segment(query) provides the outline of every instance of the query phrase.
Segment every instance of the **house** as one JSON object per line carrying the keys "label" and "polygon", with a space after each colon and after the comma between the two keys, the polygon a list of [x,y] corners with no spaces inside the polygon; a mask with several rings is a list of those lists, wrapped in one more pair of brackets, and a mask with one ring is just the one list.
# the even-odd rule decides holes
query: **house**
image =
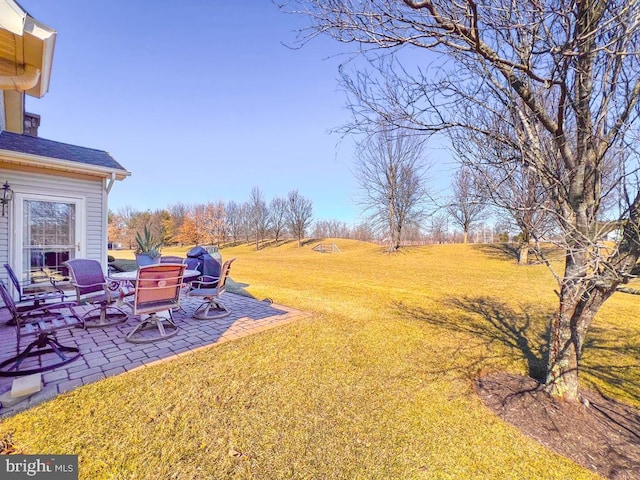
{"label": "house", "polygon": [[[105,151],[62,143],[37,137],[40,116],[25,112],[25,94],[39,99],[48,92],[56,37],[56,31],[32,18],[15,0],[0,0],[0,264],[9,263],[22,281],[30,281],[32,274],[42,271],[43,266],[58,270],[64,261],[77,257],[97,259],[107,268],[107,234],[108,196],[114,182],[125,179],[130,173]],[[0,276],[6,279],[5,270],[0,268]]]}

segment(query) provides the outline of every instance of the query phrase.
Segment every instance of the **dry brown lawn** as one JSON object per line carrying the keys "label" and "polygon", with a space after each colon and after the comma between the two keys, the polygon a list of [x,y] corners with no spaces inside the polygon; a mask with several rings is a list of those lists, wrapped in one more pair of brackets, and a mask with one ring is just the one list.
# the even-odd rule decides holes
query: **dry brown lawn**
{"label": "dry brown lawn", "polygon": [[[425,246],[389,255],[373,244],[335,239],[342,253],[322,254],[311,251],[313,243],[300,248],[291,243],[258,251],[246,246],[222,249],[223,258],[237,257],[231,276],[243,293],[313,312],[309,319],[223,345],[163,365],[108,379],[76,390],[47,403],[0,422],[0,435],[19,453],[79,453],[81,478],[204,478],[372,478],[487,478],[576,479],[599,478],[595,473],[550,450],[496,415],[477,395],[473,383],[485,373],[504,372],[522,376],[539,373],[543,365],[546,325],[556,306],[553,278],[544,265],[518,267],[505,249],[498,246]],[[639,297],[617,293],[599,315],[585,352],[582,380],[585,388],[598,388],[608,395],[640,408],[640,373],[637,368],[640,344]]]}

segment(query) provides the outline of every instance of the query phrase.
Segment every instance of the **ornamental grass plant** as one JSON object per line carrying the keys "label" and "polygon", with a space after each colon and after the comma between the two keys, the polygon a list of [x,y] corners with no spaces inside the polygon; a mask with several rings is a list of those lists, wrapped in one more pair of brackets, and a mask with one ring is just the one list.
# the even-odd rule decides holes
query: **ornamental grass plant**
{"label": "ornamental grass plant", "polygon": [[[325,478],[329,479],[502,478],[588,479],[600,477],[545,448],[498,418],[476,397],[472,380],[484,373],[503,370],[530,376],[543,369],[545,324],[557,305],[552,274],[542,264],[519,268],[507,250],[497,245],[448,245],[407,248],[391,256],[373,244],[334,239],[342,253],[316,253],[311,243],[299,248],[295,242],[256,251],[252,245],[221,249],[223,258],[237,257],[231,276],[242,293],[311,312],[309,318],[171,361],[88,385],[0,422],[0,434],[16,453],[71,453],[80,455],[80,478],[95,479]],[[617,293],[598,315],[590,343],[586,347],[582,380],[585,387],[596,386],[609,395],[640,407],[640,374],[636,366],[640,333],[638,297]],[[166,249],[167,254],[184,254],[186,250]]]}

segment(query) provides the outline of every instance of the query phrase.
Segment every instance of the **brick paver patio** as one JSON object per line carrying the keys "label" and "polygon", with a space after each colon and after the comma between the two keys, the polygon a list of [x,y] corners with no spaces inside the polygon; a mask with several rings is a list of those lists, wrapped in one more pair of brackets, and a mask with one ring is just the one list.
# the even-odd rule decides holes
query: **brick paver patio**
{"label": "brick paver patio", "polygon": [[[52,398],[59,394],[104,378],[140,368],[203,348],[245,336],[288,323],[307,315],[303,312],[282,306],[227,292],[222,300],[232,312],[229,316],[216,320],[197,320],[192,317],[193,312],[202,302],[194,298],[185,298],[182,302],[183,310],[174,310],[174,318],[180,330],[177,335],[165,340],[146,344],[136,344],[125,341],[125,336],[139,321],[133,316],[125,323],[108,327],[83,329],[79,328],[64,329],[57,332],[57,337],[61,344],[80,347],[81,358],[59,368],[42,373],[43,389],[13,406],[2,405],[0,416],[7,416]],[[6,326],[7,312],[4,308],[0,312],[0,361],[16,354],[16,327]],[[11,390],[14,377],[0,377],[0,395]],[[23,349],[34,337],[25,337],[20,344]]]}

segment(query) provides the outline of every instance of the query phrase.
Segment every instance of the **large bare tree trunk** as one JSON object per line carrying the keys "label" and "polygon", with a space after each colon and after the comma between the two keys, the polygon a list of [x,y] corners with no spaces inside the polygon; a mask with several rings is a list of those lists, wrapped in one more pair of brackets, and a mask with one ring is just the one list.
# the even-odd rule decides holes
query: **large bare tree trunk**
{"label": "large bare tree trunk", "polygon": [[560,292],[560,302],[558,312],[551,321],[550,329],[549,350],[547,377],[545,383],[546,391],[552,395],[567,401],[579,401],[579,365],[585,338],[597,312],[603,304],[615,291],[615,285],[608,288],[597,287],[593,281],[584,276],[585,267],[584,260],[580,254],[573,253],[567,255],[564,280]]}
{"label": "large bare tree trunk", "polygon": [[519,245],[518,258],[518,264],[521,265],[528,265],[529,259],[528,259],[530,247],[531,246],[527,243],[523,243]]}
{"label": "large bare tree trunk", "polygon": [[388,216],[389,238],[389,254],[397,250],[399,245],[397,244],[399,243],[396,239],[396,234],[395,221],[396,213],[394,207],[395,202],[394,199],[394,192],[396,187],[395,182],[394,171],[393,167],[390,167],[390,173],[389,177],[393,177],[390,182],[390,192],[388,204]]}

